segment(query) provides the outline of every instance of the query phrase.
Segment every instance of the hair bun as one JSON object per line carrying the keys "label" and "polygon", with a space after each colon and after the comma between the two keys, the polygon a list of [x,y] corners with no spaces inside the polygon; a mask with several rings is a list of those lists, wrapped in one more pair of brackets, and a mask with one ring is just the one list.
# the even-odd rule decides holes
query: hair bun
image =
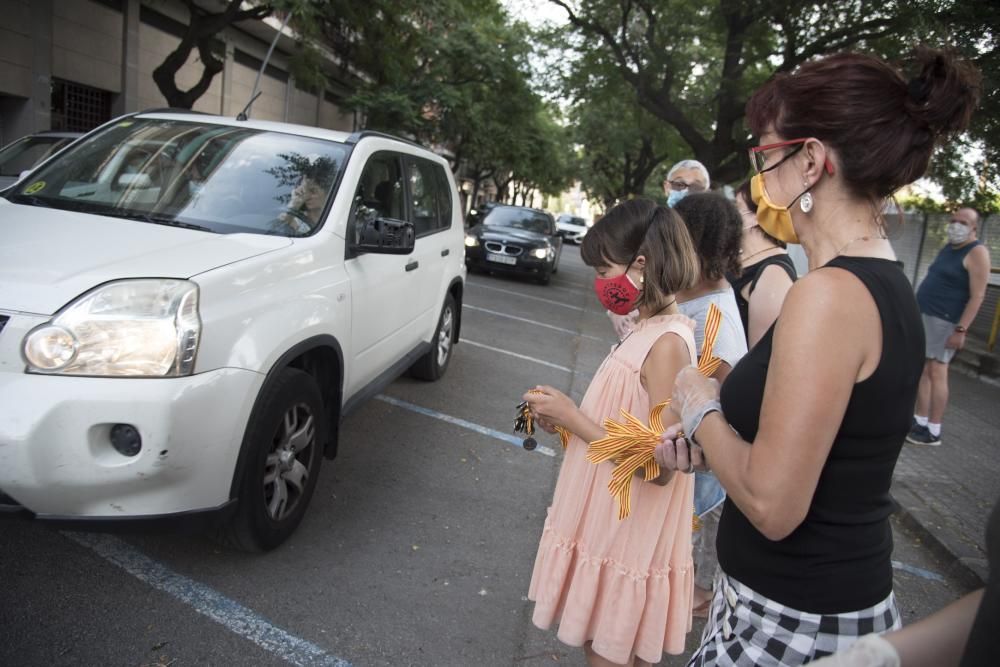
{"label": "hair bun", "polygon": [[927,126],[935,137],[962,131],[966,128],[979,101],[981,74],[971,62],[960,58],[952,52],[917,46],[914,51],[911,61],[919,73],[907,82],[905,106],[910,115]]}

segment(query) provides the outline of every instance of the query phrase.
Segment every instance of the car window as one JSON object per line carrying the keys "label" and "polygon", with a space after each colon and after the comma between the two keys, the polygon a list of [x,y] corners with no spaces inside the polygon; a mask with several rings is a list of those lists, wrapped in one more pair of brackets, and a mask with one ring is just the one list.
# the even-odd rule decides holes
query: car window
{"label": "car window", "polygon": [[7,198],[16,203],[81,211],[135,220],[139,222],[191,226],[219,233],[249,233],[303,236],[311,233],[322,224],[325,207],[332,195],[349,150],[342,143],[242,127],[166,119],[131,118],[83,139],[12,191]]}
{"label": "car window", "polygon": [[407,158],[407,178],[410,195],[409,220],[413,222],[415,232],[418,237],[437,230],[439,226],[439,216],[437,192],[437,183],[432,168],[432,164],[424,161]]}
{"label": "car window", "polygon": [[446,174],[444,169],[441,165],[435,164],[433,168],[437,183],[437,190],[440,216],[439,223],[439,229],[445,229],[450,228],[453,222],[452,211],[451,184]]}
{"label": "car window", "polygon": [[406,157],[407,180],[410,194],[409,219],[414,225],[416,236],[420,236],[435,232],[451,225],[451,203],[442,167],[428,160]]}
{"label": "car window", "polygon": [[365,166],[354,197],[355,207],[355,214],[373,218],[387,218],[404,220],[404,199],[403,178],[399,156],[389,152],[378,152],[370,158]]}
{"label": "car window", "polygon": [[511,227],[543,234],[554,234],[554,220],[548,215],[539,211],[510,207],[498,207],[489,212],[483,222],[485,225]]}
{"label": "car window", "polygon": [[42,161],[61,147],[72,140],[72,138],[47,136],[42,135],[25,137],[6,146],[0,153],[0,176],[9,176],[18,177],[22,172],[31,168]]}

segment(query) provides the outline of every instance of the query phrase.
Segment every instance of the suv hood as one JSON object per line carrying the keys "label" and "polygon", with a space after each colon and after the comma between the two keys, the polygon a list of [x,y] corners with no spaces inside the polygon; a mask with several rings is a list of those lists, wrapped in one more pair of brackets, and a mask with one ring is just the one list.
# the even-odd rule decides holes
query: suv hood
{"label": "suv hood", "polygon": [[222,235],[137,221],[11,203],[0,197],[0,309],[50,315],[81,294],[98,285],[112,280],[132,278],[188,278],[202,272],[291,245],[291,238],[251,234]]}
{"label": "suv hood", "polygon": [[485,225],[480,231],[480,237],[486,241],[514,241],[528,244],[543,245],[547,243],[549,238],[547,235],[539,233],[512,227]]}

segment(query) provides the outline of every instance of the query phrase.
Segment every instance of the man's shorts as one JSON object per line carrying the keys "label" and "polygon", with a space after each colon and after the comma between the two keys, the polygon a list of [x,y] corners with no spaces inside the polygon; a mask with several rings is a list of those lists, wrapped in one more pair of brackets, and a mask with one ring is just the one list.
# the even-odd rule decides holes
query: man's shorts
{"label": "man's shorts", "polygon": [[925,357],[946,364],[950,362],[957,350],[944,347],[948,339],[954,332],[956,323],[922,313],[923,326],[925,331],[926,347]]}

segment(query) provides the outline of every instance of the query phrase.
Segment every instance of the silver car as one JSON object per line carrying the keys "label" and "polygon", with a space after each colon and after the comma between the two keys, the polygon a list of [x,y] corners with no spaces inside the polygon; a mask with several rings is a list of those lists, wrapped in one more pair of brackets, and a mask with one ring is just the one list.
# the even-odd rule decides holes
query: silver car
{"label": "silver car", "polygon": [[82,135],[74,132],[43,132],[23,137],[5,146],[0,152],[0,189],[4,189],[16,182],[22,173],[32,168]]}

